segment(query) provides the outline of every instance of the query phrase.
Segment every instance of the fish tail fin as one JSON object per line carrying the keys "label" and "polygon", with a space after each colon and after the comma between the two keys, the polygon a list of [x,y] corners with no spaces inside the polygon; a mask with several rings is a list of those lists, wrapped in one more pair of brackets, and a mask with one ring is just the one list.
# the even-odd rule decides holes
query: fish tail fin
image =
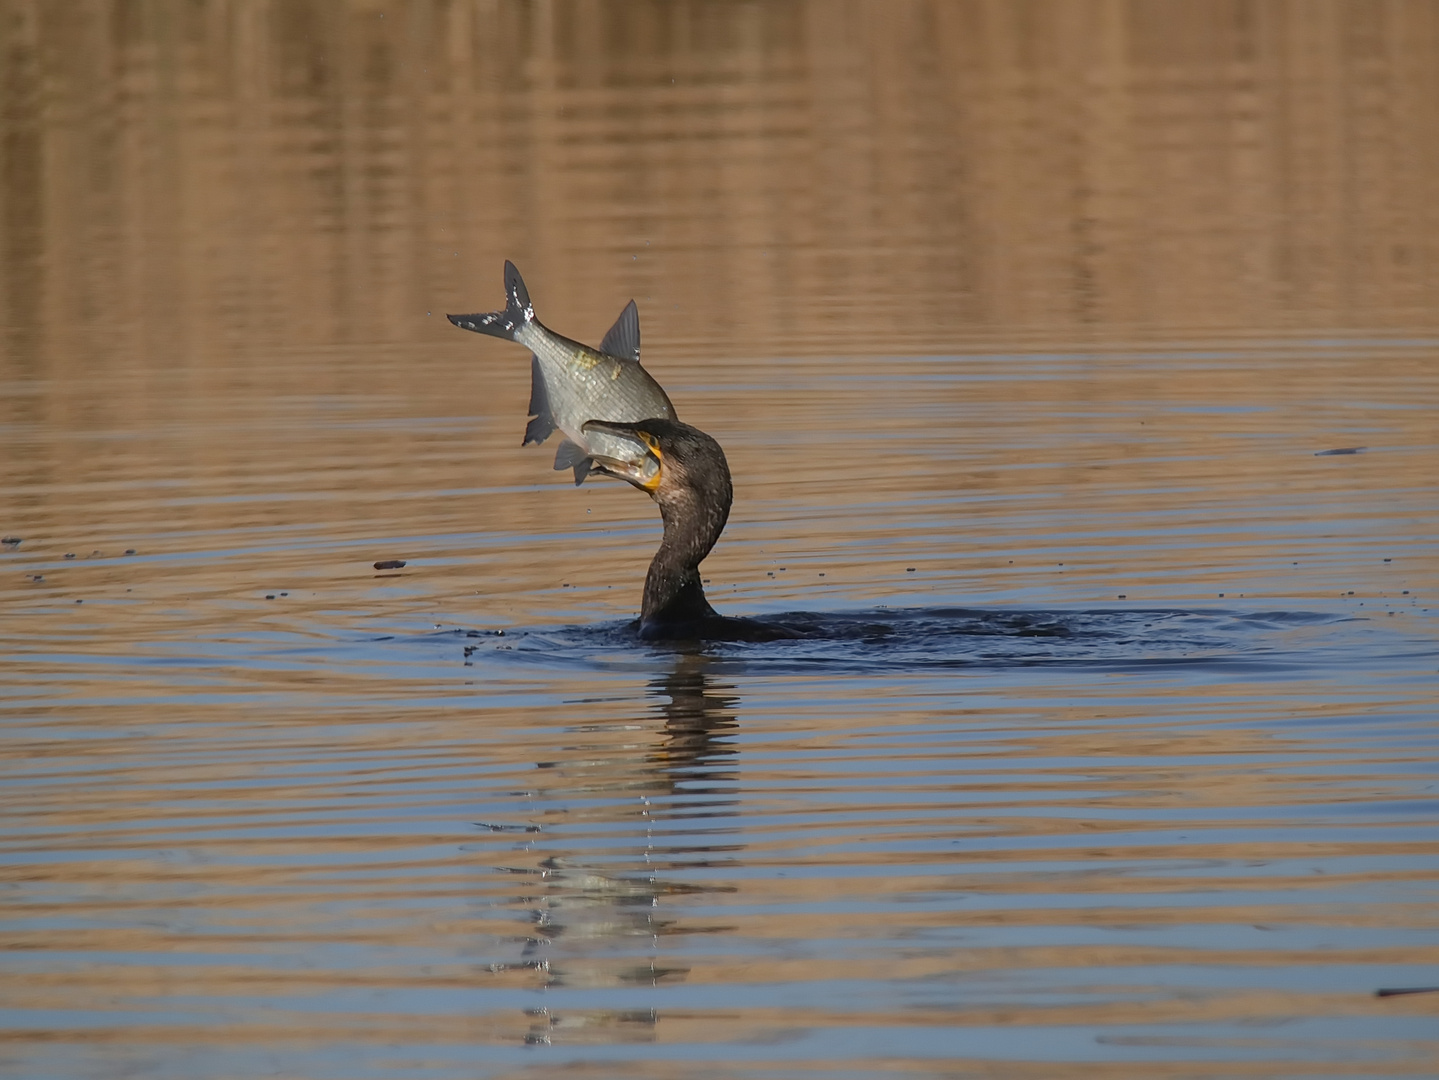
{"label": "fish tail fin", "polygon": [[523,327],[535,321],[535,313],[525,284],[519,272],[512,262],[506,260],[504,274],[507,299],[507,308],[503,311],[458,315],[446,315],[449,321],[461,328],[509,340],[519,340]]}

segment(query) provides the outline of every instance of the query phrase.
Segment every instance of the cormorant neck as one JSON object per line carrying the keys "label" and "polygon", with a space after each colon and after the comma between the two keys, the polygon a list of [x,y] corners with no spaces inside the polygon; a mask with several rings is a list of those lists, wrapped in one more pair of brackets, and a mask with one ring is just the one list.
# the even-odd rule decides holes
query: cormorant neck
{"label": "cormorant neck", "polygon": [[666,629],[683,633],[684,626],[721,619],[704,596],[698,565],[709,553],[726,524],[732,495],[727,469],[721,458],[719,475],[711,475],[708,490],[685,489],[678,492],[662,492],[657,496],[664,528],[663,538],[647,573],[640,626],[646,636],[666,636]]}

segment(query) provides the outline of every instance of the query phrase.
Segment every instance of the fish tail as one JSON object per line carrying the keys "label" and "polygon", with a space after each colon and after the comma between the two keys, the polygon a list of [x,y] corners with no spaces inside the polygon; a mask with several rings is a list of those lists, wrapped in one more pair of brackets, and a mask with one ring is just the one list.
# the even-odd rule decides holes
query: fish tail
{"label": "fish tail", "polygon": [[535,313],[525,284],[519,272],[512,262],[506,260],[504,274],[507,299],[507,308],[503,311],[458,315],[446,315],[450,322],[461,328],[509,340],[520,341],[524,326],[535,322]]}

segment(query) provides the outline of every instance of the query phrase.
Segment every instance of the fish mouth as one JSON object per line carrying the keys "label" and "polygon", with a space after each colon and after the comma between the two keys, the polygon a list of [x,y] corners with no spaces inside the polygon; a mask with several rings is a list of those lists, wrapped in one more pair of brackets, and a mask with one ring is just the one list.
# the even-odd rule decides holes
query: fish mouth
{"label": "fish mouth", "polygon": [[658,489],[662,479],[663,455],[655,436],[635,424],[594,420],[582,424],[582,432],[586,434],[603,434],[618,442],[618,446],[588,446],[590,455],[600,468],[653,495]]}

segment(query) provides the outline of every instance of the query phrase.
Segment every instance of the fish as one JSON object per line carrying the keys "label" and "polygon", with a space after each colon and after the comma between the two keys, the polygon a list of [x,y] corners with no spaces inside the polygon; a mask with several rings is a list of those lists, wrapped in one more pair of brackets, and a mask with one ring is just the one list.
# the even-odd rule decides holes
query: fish
{"label": "fish", "polygon": [[505,261],[504,272],[507,305],[504,311],[447,316],[450,322],[460,328],[520,343],[531,350],[532,386],[523,446],[542,443],[557,429],[565,435],[554,457],[554,470],[572,469],[577,487],[593,472],[651,480],[659,464],[631,439],[584,427],[590,420],[630,423],[651,419],[679,419],[666,392],[640,364],[640,335],[637,305],[631,299],[597,350],[551,331],[538,320],[523,279],[513,262]]}

